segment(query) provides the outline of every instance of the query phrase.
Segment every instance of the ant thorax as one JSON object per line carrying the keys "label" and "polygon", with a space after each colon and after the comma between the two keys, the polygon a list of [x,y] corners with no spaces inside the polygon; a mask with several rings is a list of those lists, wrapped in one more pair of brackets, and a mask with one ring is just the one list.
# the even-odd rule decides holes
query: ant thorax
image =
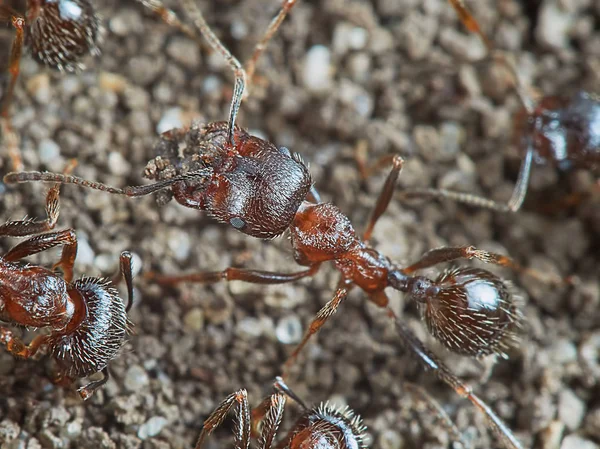
{"label": "ant thorax", "polygon": [[312,181],[306,165],[298,155],[292,154],[285,148],[278,148],[268,141],[249,135],[243,128],[235,127],[234,146],[228,141],[226,122],[215,122],[205,125],[195,123],[188,129],[177,129],[163,134],[156,148],[157,157],[148,163],[144,176],[154,180],[167,180],[178,175],[184,175],[195,171],[209,169],[209,174],[174,183],[170,191],[166,190],[159,193],[158,202],[163,205],[172,198],[185,206],[203,210],[220,222],[227,223],[243,233],[260,238],[272,238],[281,234],[290,224],[310,188]]}

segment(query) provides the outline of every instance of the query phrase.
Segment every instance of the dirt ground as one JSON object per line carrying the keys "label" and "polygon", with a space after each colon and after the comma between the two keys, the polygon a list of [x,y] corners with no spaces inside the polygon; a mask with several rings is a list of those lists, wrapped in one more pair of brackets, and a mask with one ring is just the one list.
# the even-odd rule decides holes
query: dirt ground
{"label": "dirt ground", "polygon": [[[254,405],[271,391],[271,383],[312,317],[334,292],[338,276],[329,266],[313,279],[289,285],[266,287],[237,283],[160,288],[143,279],[142,272],[174,273],[235,267],[295,271],[288,238],[264,241],[247,237],[196,212],[171,203],[159,209],[152,197],[135,200],[64,186],[59,228],[74,227],[80,240],[76,273],[90,275],[113,274],[121,250],[133,251],[141,274],[135,279],[137,298],[131,317],[137,328],[124,354],[111,365],[113,378],[85,404],[71,391],[51,384],[52,364],[46,359],[22,362],[0,350],[0,448],[175,449],[191,447],[208,413],[230,392],[245,386]],[[249,99],[242,104],[239,125],[304,155],[321,195],[347,213],[359,231],[364,226],[387,170],[361,181],[354,158],[357,148],[365,148],[370,161],[395,151],[407,159],[400,186],[437,186],[473,192],[501,200],[509,197],[518,171],[519,153],[511,138],[511,117],[520,106],[500,65],[479,62],[485,51],[476,37],[467,35],[444,0],[300,0],[260,63]],[[395,199],[375,230],[373,245],[399,264],[412,262],[428,249],[444,245],[470,245],[509,254],[525,266],[578,279],[576,287],[551,286],[507,270],[494,270],[512,281],[522,301],[525,320],[521,343],[484,378],[486,363],[452,355],[429,337],[413,306],[391,291],[392,305],[426,342],[497,411],[527,448],[597,449],[600,444],[600,197],[587,197],[575,207],[555,207],[566,194],[587,191],[598,175],[587,171],[562,173],[548,165],[535,168],[524,211],[510,216],[437,201],[403,203]],[[101,57],[87,60],[87,70],[75,75],[49,72],[25,56],[12,111],[14,126],[20,138],[26,169],[60,171],[69,158],[78,158],[77,175],[117,186],[142,184],[145,163],[152,158],[158,131],[175,124],[226,119],[233,80],[220,58],[157,20],[133,0],[105,0],[98,3],[106,29]],[[384,449],[453,448],[448,432],[405,385],[417,383],[439,402],[476,449],[501,447],[472,406],[414,363],[401,346],[386,315],[355,291],[303,353],[289,383],[306,402],[332,401],[349,405],[364,418],[372,447]],[[471,3],[476,17],[495,43],[515,56],[522,77],[540,93],[600,92],[600,4],[592,0],[530,1],[484,0]],[[235,55],[245,60],[278,7],[279,0],[198,1],[204,14]],[[0,185],[0,220],[43,216],[45,185]],[[231,421],[227,421],[207,446],[232,445]],[[50,252],[32,260],[50,266],[58,254]],[[284,424],[288,427],[300,411],[290,404]],[[0,175],[10,171],[8,156],[1,154]],[[16,243],[3,238],[0,248],[4,251]],[[10,34],[7,27],[0,45],[5,50]]]}

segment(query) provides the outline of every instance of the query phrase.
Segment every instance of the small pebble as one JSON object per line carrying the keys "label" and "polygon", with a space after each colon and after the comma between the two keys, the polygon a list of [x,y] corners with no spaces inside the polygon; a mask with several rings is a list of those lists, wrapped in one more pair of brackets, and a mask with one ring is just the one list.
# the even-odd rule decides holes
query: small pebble
{"label": "small pebble", "polygon": [[558,417],[566,426],[568,430],[573,431],[579,428],[586,414],[586,405],[571,389],[565,389],[559,393],[558,410]]}
{"label": "small pebble", "polygon": [[331,56],[330,51],[326,46],[320,45],[315,45],[308,50],[305,58],[302,81],[305,87],[310,91],[314,93],[318,93],[323,92],[329,89],[332,83],[331,68]]}
{"label": "small pebble", "polygon": [[60,147],[54,140],[50,139],[42,139],[39,144],[38,151],[41,163],[45,164],[51,171],[61,171],[64,166],[64,160],[60,154]]}
{"label": "small pebble", "polygon": [[167,244],[175,259],[180,262],[185,261],[188,257],[190,253],[191,249],[191,244],[189,234],[179,229],[175,228],[171,228],[168,232]]}
{"label": "small pebble", "polygon": [[389,429],[381,432],[377,440],[377,447],[384,449],[402,449],[404,446],[404,441],[401,435],[397,432],[393,430]]}
{"label": "small pebble", "polygon": [[577,435],[571,434],[563,439],[560,449],[600,449],[600,446],[591,441]]}
{"label": "small pebble", "polygon": [[564,48],[568,46],[569,42],[569,33],[574,21],[573,15],[562,9],[556,0],[545,0],[540,8],[538,16],[538,23],[535,32],[536,38],[542,43],[549,47],[558,48]]}
{"label": "small pebble", "polygon": [[199,308],[193,308],[185,314],[183,321],[185,329],[191,332],[197,333],[203,329],[204,325],[204,311]]}
{"label": "small pebble", "polygon": [[298,317],[292,315],[282,318],[278,323],[276,329],[276,336],[278,341],[284,344],[292,344],[299,343],[302,338],[304,332],[302,324]]}
{"label": "small pebble", "polygon": [[117,176],[124,176],[131,172],[131,165],[123,156],[120,152],[114,151],[110,151],[108,158],[108,165],[111,173]]}
{"label": "small pebble", "polygon": [[137,391],[145,387],[149,384],[149,378],[145,370],[141,366],[137,365],[133,365],[127,370],[124,381],[124,385],[127,390],[131,392]]}
{"label": "small pebble", "polygon": [[565,426],[562,422],[558,421],[552,421],[545,429],[540,432],[541,449],[559,449],[562,436]]}
{"label": "small pebble", "polygon": [[77,234],[77,264],[87,266],[93,266],[95,256],[95,252],[91,247],[87,239],[87,236],[81,234]]}
{"label": "small pebble", "polygon": [[180,108],[170,108],[164,112],[156,128],[157,133],[161,134],[172,129],[179,128],[183,127],[182,112]]}
{"label": "small pebble", "polygon": [[168,422],[166,418],[159,416],[155,416],[150,418],[147,422],[140,426],[137,435],[139,439],[145,440],[149,438],[153,437],[159,434]]}

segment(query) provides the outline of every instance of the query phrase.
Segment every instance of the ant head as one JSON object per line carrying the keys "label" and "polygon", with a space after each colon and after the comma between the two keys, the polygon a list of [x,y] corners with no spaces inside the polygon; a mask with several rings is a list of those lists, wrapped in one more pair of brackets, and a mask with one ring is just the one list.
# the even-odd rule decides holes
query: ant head
{"label": "ant head", "polygon": [[454,352],[472,356],[483,356],[494,353],[502,354],[509,345],[510,341],[515,339],[514,328],[518,323],[520,315],[516,307],[514,299],[506,284],[493,274],[485,270],[474,268],[456,268],[445,272],[435,281],[415,280],[411,295],[420,303],[423,316],[429,330],[441,343]]}
{"label": "ant head", "polygon": [[89,54],[95,55],[99,53],[98,42],[101,29],[100,21],[90,0],[55,0],[51,1],[42,1],[39,7],[29,15],[34,17],[29,22],[28,44],[35,59],[48,66],[61,70],[74,71],[82,67],[81,58]]}

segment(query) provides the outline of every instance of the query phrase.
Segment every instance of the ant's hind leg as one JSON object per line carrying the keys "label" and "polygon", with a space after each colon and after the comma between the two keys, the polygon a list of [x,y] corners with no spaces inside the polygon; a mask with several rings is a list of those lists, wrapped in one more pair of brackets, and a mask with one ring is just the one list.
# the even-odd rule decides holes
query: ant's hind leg
{"label": "ant's hind leg", "polygon": [[110,377],[110,373],[107,367],[101,371],[103,378],[97,381],[94,381],[82,387],[77,390],[81,398],[85,400],[89,399],[95,392],[98,389],[107,383]]}
{"label": "ant's hind leg", "polygon": [[225,398],[204,422],[202,430],[195,445],[195,449],[200,449],[206,438],[221,424],[228,413],[236,403],[238,407],[236,411],[235,429],[234,432],[236,440],[235,447],[239,449],[248,449],[250,440],[251,428],[251,423],[250,410],[247,397],[247,393],[245,389],[241,389]]}
{"label": "ant's hind leg", "polygon": [[517,263],[507,256],[478,249],[472,246],[467,246],[463,247],[444,247],[433,249],[427,252],[415,263],[401,270],[404,274],[411,274],[418,270],[426,268],[442,263],[450,262],[461,259],[465,259],[470,260],[474,259],[504,267],[509,268],[517,272],[526,274],[545,283],[557,285],[565,284],[571,282],[569,280],[543,273],[536,270],[524,267]]}
{"label": "ant's hind leg", "polygon": [[281,423],[283,415],[286,399],[285,395],[278,392],[264,399],[260,405],[253,409],[251,413],[252,419],[252,434],[257,435],[257,430],[259,423],[262,423],[262,429],[259,440],[259,449],[271,449],[276,436],[276,433]]}
{"label": "ant's hind leg", "polygon": [[285,379],[288,375],[291,368],[300,352],[312,336],[318,332],[325,323],[337,310],[340,304],[346,299],[349,289],[350,288],[345,287],[338,288],[333,298],[324,306],[319,311],[311,323],[301,342],[296,347],[285,363],[283,369],[283,373],[282,377]]}
{"label": "ant's hind leg", "polygon": [[472,388],[457,377],[448,367],[443,364],[439,358],[426,348],[424,344],[417,338],[406,324],[399,320],[392,310],[388,308],[388,314],[394,321],[403,345],[414,355],[419,362],[426,370],[433,371],[438,378],[451,387],[458,395],[469,400],[486,418],[489,426],[494,432],[503,442],[506,448],[513,449],[523,449],[523,447],[510,430],[496,414],[483,400],[473,393]]}

